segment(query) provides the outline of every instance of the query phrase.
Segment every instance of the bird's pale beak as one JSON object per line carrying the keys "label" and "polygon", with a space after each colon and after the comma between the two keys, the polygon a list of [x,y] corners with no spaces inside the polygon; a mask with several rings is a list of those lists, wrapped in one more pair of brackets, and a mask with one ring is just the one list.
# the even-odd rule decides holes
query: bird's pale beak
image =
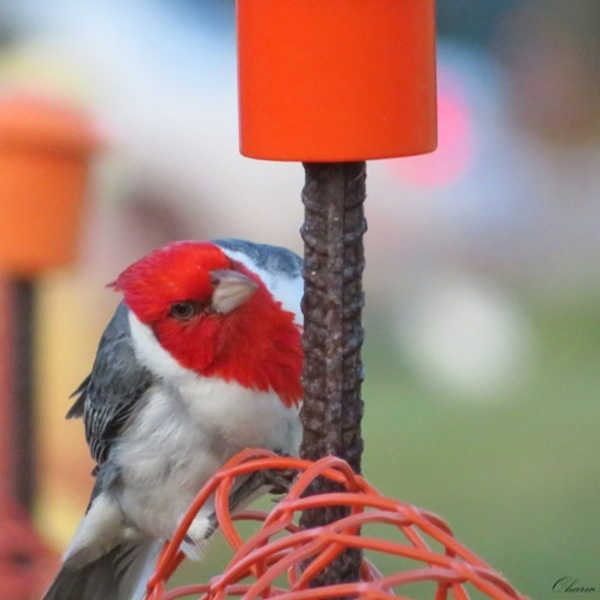
{"label": "bird's pale beak", "polygon": [[228,270],[215,270],[211,274],[214,290],[212,298],[212,307],[215,312],[222,314],[227,314],[239,307],[251,297],[258,287],[257,283],[247,276],[236,271]]}

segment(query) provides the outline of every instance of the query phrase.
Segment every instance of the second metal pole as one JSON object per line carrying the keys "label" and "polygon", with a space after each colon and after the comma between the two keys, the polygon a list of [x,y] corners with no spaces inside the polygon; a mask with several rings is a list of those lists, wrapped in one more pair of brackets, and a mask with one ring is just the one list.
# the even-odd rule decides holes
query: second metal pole
{"label": "second metal pole", "polygon": [[11,355],[12,372],[10,378],[12,389],[11,397],[13,404],[13,422],[12,441],[14,468],[14,495],[19,504],[31,511],[33,507],[34,495],[34,449],[35,445],[34,418],[34,358],[35,292],[34,282],[26,279],[16,279],[11,282],[10,289],[12,293],[11,304],[11,324],[12,334]]}

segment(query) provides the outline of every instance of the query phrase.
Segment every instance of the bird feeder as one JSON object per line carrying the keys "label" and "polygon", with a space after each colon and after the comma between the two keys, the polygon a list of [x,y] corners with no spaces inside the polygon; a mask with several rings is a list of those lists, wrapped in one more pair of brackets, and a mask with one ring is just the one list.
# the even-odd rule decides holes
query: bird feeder
{"label": "bird feeder", "polygon": [[0,274],[10,283],[9,303],[11,313],[9,338],[13,346],[1,354],[10,358],[10,395],[13,399],[12,418],[18,452],[0,452],[0,459],[11,453],[15,464],[16,497],[27,506],[31,501],[32,463],[31,446],[33,374],[34,277],[47,269],[71,262],[75,256],[79,220],[90,156],[97,146],[97,137],[88,120],[82,113],[69,107],[34,96],[12,95],[0,99]]}
{"label": "bird feeder", "polygon": [[[302,458],[315,460],[331,454],[342,458],[359,474],[363,445],[361,427],[363,404],[360,394],[363,372],[360,353],[363,337],[361,317],[364,300],[362,274],[364,268],[363,235],[367,228],[363,210],[367,160],[419,154],[436,149],[435,37],[434,0],[237,0],[240,131],[240,152],[251,158],[304,162],[306,178],[302,196],[306,211],[303,228],[305,293],[303,298],[304,400],[300,417],[303,425]],[[362,551],[350,547],[310,583],[315,586],[359,580]],[[321,527],[348,515],[348,507],[334,506],[304,511],[300,524],[305,528]],[[321,479],[307,487],[307,493],[320,494],[337,491],[336,483]]]}
{"label": "bird feeder", "polygon": [[[9,526],[7,514],[16,509],[10,505],[16,501],[23,509],[31,509],[34,496],[35,437],[33,399],[35,387],[35,279],[49,269],[67,264],[75,258],[81,210],[90,158],[97,146],[97,137],[87,118],[80,112],[60,104],[36,97],[21,95],[0,97],[0,279],[7,284],[1,295],[0,328],[7,334],[0,337],[0,371],[0,411],[2,430],[0,437],[0,471],[8,484],[0,492],[0,530]],[[30,573],[39,564],[40,544],[25,543],[23,536],[6,537],[0,561],[0,572],[14,573],[24,591],[34,580]],[[23,561],[32,566],[28,569],[17,568]],[[27,523],[15,531],[26,531]]]}

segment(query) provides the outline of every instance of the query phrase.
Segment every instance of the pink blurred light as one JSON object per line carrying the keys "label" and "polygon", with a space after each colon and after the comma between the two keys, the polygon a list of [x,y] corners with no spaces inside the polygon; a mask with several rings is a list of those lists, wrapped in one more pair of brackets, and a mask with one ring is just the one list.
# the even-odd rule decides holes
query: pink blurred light
{"label": "pink blurred light", "polygon": [[400,180],[413,186],[429,188],[447,186],[461,177],[467,172],[474,157],[473,128],[472,112],[458,79],[449,73],[441,73],[438,82],[438,149],[431,154],[395,159],[386,162],[389,167]]}

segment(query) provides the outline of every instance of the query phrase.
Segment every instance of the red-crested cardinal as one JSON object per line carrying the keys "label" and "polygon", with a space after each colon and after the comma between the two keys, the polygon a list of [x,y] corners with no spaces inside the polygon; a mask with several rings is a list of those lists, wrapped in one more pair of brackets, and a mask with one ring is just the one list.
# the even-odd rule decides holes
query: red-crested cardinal
{"label": "red-crested cardinal", "polygon": [[[95,482],[88,508],[64,556],[60,572],[45,595],[45,600],[128,600],[143,597],[145,583],[163,542],[170,537],[199,489],[230,456],[247,447],[263,447],[296,456],[302,435],[297,412],[301,396],[301,330],[302,260],[285,248],[228,239],[209,242],[176,242],[152,252],[123,271],[111,286],[124,296],[101,339],[92,371],[75,393],[78,398],[66,417],[83,417],[88,445],[96,463]],[[188,534],[185,552],[191,556],[198,555],[212,530],[212,508],[209,504],[196,518]]]}

